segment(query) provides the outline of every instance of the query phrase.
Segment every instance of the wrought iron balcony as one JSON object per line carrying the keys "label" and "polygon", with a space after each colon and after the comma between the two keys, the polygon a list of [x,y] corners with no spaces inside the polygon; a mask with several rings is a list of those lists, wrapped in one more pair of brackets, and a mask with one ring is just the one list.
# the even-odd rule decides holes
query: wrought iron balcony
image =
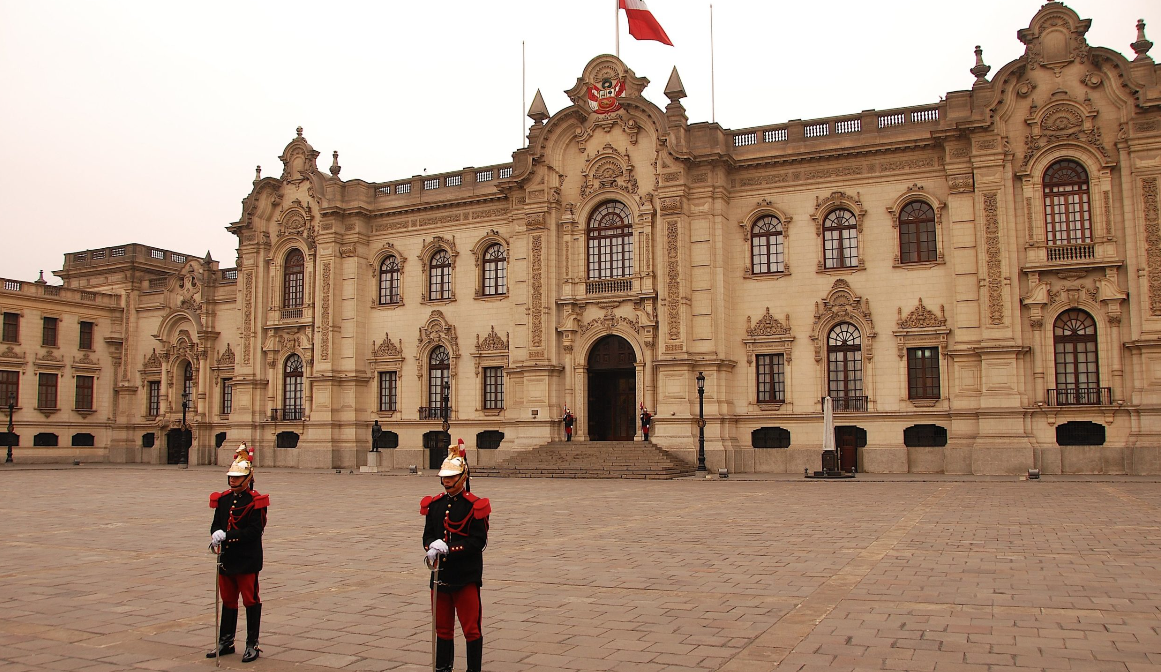
{"label": "wrought iron balcony", "polygon": [[589,280],[585,283],[585,290],[587,295],[624,293],[629,293],[633,291],[633,278],[617,278],[615,279]]}
{"label": "wrought iron balcony", "polygon": [[452,410],[450,406],[446,407],[442,406],[423,406],[418,409],[419,420],[442,420],[444,417],[445,407],[448,418],[450,416]]}
{"label": "wrought iron balcony", "polygon": [[291,407],[287,408],[272,408],[270,412],[270,420],[275,422],[284,421],[299,421],[303,419],[304,413],[302,407]]}
{"label": "wrought iron balcony", "polygon": [[[834,412],[866,412],[868,405],[868,396],[831,396]],[[824,397],[819,401],[825,401]]]}
{"label": "wrought iron balcony", "polygon": [[1047,406],[1100,405],[1112,405],[1111,387],[1091,387],[1089,388],[1051,388],[1047,390]]}
{"label": "wrought iron balcony", "polygon": [[1095,243],[1078,243],[1076,244],[1069,244],[1051,245],[1047,246],[1047,260],[1052,262],[1061,261],[1075,261],[1096,259]]}

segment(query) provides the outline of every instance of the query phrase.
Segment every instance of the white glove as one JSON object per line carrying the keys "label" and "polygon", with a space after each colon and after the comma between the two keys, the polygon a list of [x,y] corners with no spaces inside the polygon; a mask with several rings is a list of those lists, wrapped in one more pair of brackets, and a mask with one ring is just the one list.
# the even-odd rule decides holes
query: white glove
{"label": "white glove", "polygon": [[432,568],[440,554],[436,548],[430,547],[426,554],[426,561],[429,568]]}
{"label": "white glove", "polygon": [[429,547],[430,550],[434,550],[440,554],[446,555],[448,553],[449,549],[448,545],[443,540],[437,539],[430,544]]}
{"label": "white glove", "polygon": [[216,547],[221,545],[221,544],[226,538],[226,532],[222,530],[215,530],[211,536],[211,544]]}

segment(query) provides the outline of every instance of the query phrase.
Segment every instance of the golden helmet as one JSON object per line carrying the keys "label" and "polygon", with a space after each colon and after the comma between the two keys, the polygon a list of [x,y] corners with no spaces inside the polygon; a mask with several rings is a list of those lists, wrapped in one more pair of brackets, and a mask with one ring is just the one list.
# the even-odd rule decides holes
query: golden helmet
{"label": "golden helmet", "polygon": [[449,446],[447,458],[443,461],[438,475],[441,477],[456,476],[466,473],[468,469],[463,439],[459,439],[457,445],[453,446]]}
{"label": "golden helmet", "polygon": [[251,451],[245,442],[242,442],[236,450],[234,458],[227,475],[232,477],[235,476],[250,476],[252,473],[252,466],[253,456]]}

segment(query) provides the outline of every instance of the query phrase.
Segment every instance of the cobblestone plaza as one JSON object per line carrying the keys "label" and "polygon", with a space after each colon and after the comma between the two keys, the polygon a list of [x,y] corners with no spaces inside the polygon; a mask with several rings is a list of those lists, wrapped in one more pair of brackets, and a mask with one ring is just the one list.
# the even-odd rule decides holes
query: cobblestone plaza
{"label": "cobblestone plaza", "polygon": [[[632,670],[636,672],[883,669],[933,672],[1008,669],[1140,671],[1161,666],[1161,573],[1157,562],[1161,530],[1161,496],[1155,479],[1096,477],[1031,481],[1007,477],[903,476],[830,483],[780,476],[758,480],[594,481],[477,478],[473,490],[493,501],[491,540],[485,556],[484,614],[485,670]],[[49,469],[10,468],[0,471],[4,532],[0,556],[0,670],[208,670],[214,665],[203,657],[213,641],[212,561],[205,549],[210,518],[208,493],[225,485],[221,468],[77,467]],[[244,666],[237,655],[222,658],[223,669],[282,670],[430,670],[430,621],[417,501],[438,489],[434,477],[297,470],[261,470],[256,482],[273,500],[265,540],[263,656]]]}

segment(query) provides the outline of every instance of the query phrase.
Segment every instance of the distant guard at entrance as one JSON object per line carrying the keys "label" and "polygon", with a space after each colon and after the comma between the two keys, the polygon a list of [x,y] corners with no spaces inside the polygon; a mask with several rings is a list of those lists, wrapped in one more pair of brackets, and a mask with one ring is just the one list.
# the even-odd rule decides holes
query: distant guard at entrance
{"label": "distant guard at entrance", "polygon": [[644,441],[650,441],[650,434],[652,414],[651,414],[642,401],[640,405],[641,410],[640,421]]}
{"label": "distant guard at entrance", "polygon": [[211,530],[211,549],[219,555],[218,588],[223,604],[217,649],[206,654],[207,658],[235,653],[234,641],[238,617],[238,600],[240,595],[246,608],[247,628],[246,648],[241,660],[248,663],[258,658],[260,651],[258,644],[262,606],[260,597],[258,576],[263,564],[262,537],[267,520],[269,497],[254,490],[253,451],[243,442],[236,451],[234,460],[228,471],[229,490],[210,494],[210,507],[215,510]]}
{"label": "distant guard at entrance", "polygon": [[465,456],[455,447],[451,446],[439,472],[444,492],[421,500],[420,513],[426,518],[422,544],[427,552],[425,563],[433,570],[430,582],[435,625],[435,672],[452,672],[454,659],[454,624],[457,615],[466,641],[467,655],[466,672],[481,672],[482,646],[480,591],[483,565],[482,554],[486,547],[489,526],[490,502],[467,491],[468,467]]}
{"label": "distant guard at entrance", "polygon": [[567,442],[572,440],[573,431],[573,427],[575,423],[575,417],[571,412],[567,405],[564,409],[564,414],[562,418]]}

